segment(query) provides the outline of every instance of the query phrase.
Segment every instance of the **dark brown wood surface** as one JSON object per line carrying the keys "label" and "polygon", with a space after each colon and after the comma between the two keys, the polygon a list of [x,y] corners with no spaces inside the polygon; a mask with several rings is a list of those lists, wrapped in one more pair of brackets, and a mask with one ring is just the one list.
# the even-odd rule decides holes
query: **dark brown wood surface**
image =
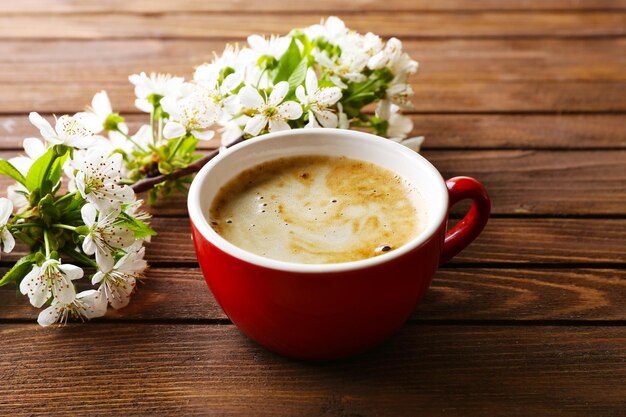
{"label": "dark brown wood surface", "polygon": [[[62,0],[0,1],[0,158],[17,155],[22,139],[38,133],[26,120],[29,110],[49,115],[83,110],[95,92],[106,88],[116,109],[125,113],[132,129],[146,120],[133,106],[133,92],[126,76],[138,71],[165,71],[187,76],[228,41],[242,41],[250,33],[281,33],[295,26],[312,24],[324,15],[337,14],[357,30],[399,37],[421,67],[412,84],[416,92],[413,135],[426,135],[423,154],[446,176],[471,175],[484,182],[493,198],[494,215],[483,234],[471,246],[437,272],[431,289],[403,329],[384,345],[358,357],[338,362],[306,363],[278,357],[240,335],[219,307],[201,278],[190,238],[184,198],[180,196],[151,209],[158,234],[146,252],[152,266],[129,307],[87,324],[73,323],[62,329],[40,329],[34,322],[38,312],[11,287],[0,287],[0,416],[90,415],[95,416],[191,415],[230,416],[626,416],[626,39],[626,0],[404,0],[308,1],[128,0],[96,1]],[[25,248],[0,258],[0,273],[5,272]],[[460,205],[453,211],[454,222],[468,206]],[[10,183],[2,177],[0,190]]]}

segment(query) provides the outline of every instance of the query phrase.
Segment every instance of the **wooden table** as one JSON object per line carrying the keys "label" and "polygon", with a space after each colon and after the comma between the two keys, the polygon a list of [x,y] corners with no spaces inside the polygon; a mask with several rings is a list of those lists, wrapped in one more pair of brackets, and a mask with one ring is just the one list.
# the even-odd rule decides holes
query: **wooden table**
{"label": "wooden table", "polygon": [[[60,329],[40,329],[35,323],[37,311],[10,288],[0,289],[0,416],[66,415],[421,416],[626,416],[626,0],[412,0],[360,1],[310,0],[304,2],[197,0],[119,0],[103,2],[22,0],[0,2],[0,157],[16,154],[22,138],[38,133],[26,120],[28,111],[59,114],[81,110],[97,90],[107,89],[117,110],[127,114],[134,125],[142,119],[133,106],[133,91],[126,78],[131,72],[159,70],[189,76],[193,66],[205,61],[227,41],[243,40],[250,33],[283,33],[292,27],[311,24],[324,15],[338,14],[354,29],[403,38],[407,50],[422,64],[415,80],[415,132],[427,136],[423,153],[448,177],[463,174],[481,179],[492,194],[495,212],[485,232],[475,243],[437,273],[432,289],[405,327],[383,346],[354,359],[327,363],[303,363],[276,356],[242,336],[215,303],[200,274],[191,242],[182,197],[154,209],[153,224],[160,234],[147,249],[152,268],[129,308],[88,324],[72,324]],[[1,260],[4,271],[16,257],[14,253]]]}

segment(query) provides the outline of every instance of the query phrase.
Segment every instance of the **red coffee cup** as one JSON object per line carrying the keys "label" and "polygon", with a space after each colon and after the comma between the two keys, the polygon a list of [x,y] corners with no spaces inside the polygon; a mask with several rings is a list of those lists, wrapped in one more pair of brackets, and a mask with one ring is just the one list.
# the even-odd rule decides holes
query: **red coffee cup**
{"label": "red coffee cup", "polygon": [[[269,349],[287,356],[306,359],[332,359],[359,353],[383,341],[406,321],[425,293],[438,266],[450,259],[475,239],[487,223],[491,205],[485,188],[476,180],[466,177],[459,177],[444,181],[438,171],[423,157],[411,150],[390,140],[361,132],[337,129],[299,129],[269,134],[244,142],[224,151],[206,165],[196,176],[189,191],[188,206],[196,253],[208,286],[225,313],[242,332]],[[217,234],[207,222],[208,211],[215,195],[223,185],[242,171],[267,161],[297,155],[320,155],[341,156],[368,161],[398,173],[416,186],[427,203],[428,224],[424,231],[400,248],[375,257],[351,262],[331,264],[302,264],[269,259],[238,248]],[[464,199],[474,200],[471,208],[463,219],[447,232],[448,211],[455,203]]]}

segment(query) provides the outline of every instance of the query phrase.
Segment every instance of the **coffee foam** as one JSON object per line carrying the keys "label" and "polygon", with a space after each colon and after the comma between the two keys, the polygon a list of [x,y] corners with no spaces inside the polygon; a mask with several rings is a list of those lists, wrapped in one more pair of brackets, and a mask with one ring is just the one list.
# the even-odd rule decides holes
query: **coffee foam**
{"label": "coffee foam", "polygon": [[314,156],[299,156],[278,159],[261,164],[242,172],[220,189],[210,208],[210,223],[214,230],[227,240],[243,249],[268,258],[292,262],[314,264],[347,262],[372,257],[398,248],[416,236],[427,226],[427,211],[423,200],[413,185],[393,172],[371,163],[342,157]]}

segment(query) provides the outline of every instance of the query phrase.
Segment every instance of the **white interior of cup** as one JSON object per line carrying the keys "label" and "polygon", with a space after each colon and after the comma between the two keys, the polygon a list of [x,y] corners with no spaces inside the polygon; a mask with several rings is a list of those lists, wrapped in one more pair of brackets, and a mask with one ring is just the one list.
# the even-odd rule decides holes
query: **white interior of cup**
{"label": "white interior of cup", "polygon": [[[402,255],[425,242],[433,234],[446,218],[448,205],[448,193],[444,181],[438,171],[423,157],[402,145],[381,137],[357,131],[338,129],[299,129],[268,134],[254,139],[248,140],[222,152],[201,169],[192,183],[188,197],[189,214],[194,224],[206,239],[225,252],[245,261],[265,267],[279,270],[316,273],[342,271],[363,268],[386,262]],[[246,251],[227,241],[214,231],[207,220],[213,199],[221,187],[244,170],[267,161],[297,155],[314,155],[341,156],[370,162],[391,170],[410,181],[418,190],[426,202],[428,213],[428,225],[419,235],[401,247],[387,253],[374,257],[350,262],[329,264],[307,264],[281,261],[268,258]]]}

